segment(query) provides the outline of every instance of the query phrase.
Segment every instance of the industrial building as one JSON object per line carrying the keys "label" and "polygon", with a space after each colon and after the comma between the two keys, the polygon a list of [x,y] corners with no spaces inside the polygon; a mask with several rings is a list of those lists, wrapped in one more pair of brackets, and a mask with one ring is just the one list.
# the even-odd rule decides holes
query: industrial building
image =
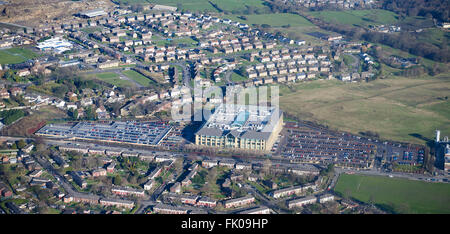
{"label": "industrial building", "polygon": [[195,135],[195,145],[225,148],[246,149],[264,151],[270,151],[278,136],[283,127],[283,113],[279,108],[275,107],[228,104],[221,104],[214,112]]}
{"label": "industrial building", "polygon": [[80,16],[87,18],[91,18],[101,16],[107,15],[107,13],[102,9],[93,9],[95,10],[91,10],[83,12],[80,13]]}
{"label": "industrial building", "polygon": [[164,5],[159,5],[157,4],[153,6],[152,10],[159,11],[176,11],[177,9],[177,7],[175,7]]}

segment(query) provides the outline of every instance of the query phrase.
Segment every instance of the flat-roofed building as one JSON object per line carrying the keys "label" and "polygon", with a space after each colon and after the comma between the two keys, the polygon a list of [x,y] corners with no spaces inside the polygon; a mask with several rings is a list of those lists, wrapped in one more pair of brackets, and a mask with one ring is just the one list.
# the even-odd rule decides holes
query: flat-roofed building
{"label": "flat-roofed building", "polygon": [[159,5],[157,4],[153,6],[152,9],[152,10],[159,11],[176,11],[177,9],[177,7],[175,7],[164,5]]}
{"label": "flat-roofed building", "polygon": [[[166,123],[156,122],[140,122],[130,121],[126,122],[112,121],[114,122],[102,123],[98,123],[80,122],[74,125],[62,124],[49,124],[40,129],[36,134],[37,135],[47,136],[70,137],[74,139],[94,140],[108,142],[116,142],[140,145],[158,145],[167,134],[171,131],[172,127]],[[85,153],[87,153],[88,149],[84,147],[80,147],[73,145],[67,145],[65,146],[60,146],[60,149],[67,150],[73,150]],[[139,155],[138,151],[130,149],[122,151],[122,156],[133,156],[135,157]],[[104,148],[102,154],[106,153],[105,152]]]}
{"label": "flat-roofed building", "polygon": [[275,107],[251,106],[227,104],[223,104],[219,106],[202,127],[195,135],[195,144],[203,146],[226,148],[246,149],[264,151],[270,151],[282,128],[283,122],[283,116],[282,111]]}
{"label": "flat-roofed building", "polygon": [[83,17],[90,18],[101,16],[107,15],[107,13],[102,9],[92,9],[94,10],[90,10],[83,12],[82,12],[79,14]]}

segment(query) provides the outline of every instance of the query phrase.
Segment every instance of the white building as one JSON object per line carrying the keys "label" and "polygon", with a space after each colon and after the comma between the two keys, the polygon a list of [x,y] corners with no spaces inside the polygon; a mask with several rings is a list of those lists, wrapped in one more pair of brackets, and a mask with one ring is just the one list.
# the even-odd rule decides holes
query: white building
{"label": "white building", "polygon": [[56,53],[59,54],[69,50],[72,48],[72,43],[71,43],[67,40],[63,39],[59,37],[56,37],[49,39],[42,42],[38,43],[37,48],[38,48],[43,51],[51,51],[51,50]]}

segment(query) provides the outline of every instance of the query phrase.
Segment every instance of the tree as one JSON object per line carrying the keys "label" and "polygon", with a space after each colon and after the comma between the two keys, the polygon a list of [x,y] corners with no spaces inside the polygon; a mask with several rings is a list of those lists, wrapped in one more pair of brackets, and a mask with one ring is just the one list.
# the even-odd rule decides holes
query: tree
{"label": "tree", "polygon": [[17,142],[17,147],[20,149],[24,148],[26,146],[26,142],[22,139]]}
{"label": "tree", "polygon": [[266,176],[270,171],[270,167],[271,169],[272,164],[271,160],[267,158],[267,159],[264,160],[263,167],[263,171]]}
{"label": "tree", "polygon": [[92,106],[88,106],[86,109],[85,113],[86,115],[86,119],[91,120],[95,120],[97,118],[96,113]]}
{"label": "tree", "polygon": [[120,185],[118,186],[122,185],[122,178],[118,175],[117,174],[114,178],[113,184],[114,183],[116,185]]}
{"label": "tree", "polygon": [[75,109],[72,108],[68,110],[68,114],[70,118],[71,117],[74,121],[75,120],[78,118],[78,111],[79,110]]}

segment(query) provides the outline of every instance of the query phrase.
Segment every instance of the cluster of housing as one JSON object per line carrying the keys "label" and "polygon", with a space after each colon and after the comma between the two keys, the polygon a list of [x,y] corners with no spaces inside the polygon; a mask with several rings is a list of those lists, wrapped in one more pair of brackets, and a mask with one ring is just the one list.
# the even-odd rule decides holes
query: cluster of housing
{"label": "cluster of housing", "polygon": [[322,0],[284,0],[284,2],[290,2],[296,5],[308,8],[322,8],[326,7],[335,8],[347,9],[362,8],[369,8],[373,6],[376,2],[375,0]]}
{"label": "cluster of housing", "polygon": [[331,63],[326,54],[320,54],[316,55],[313,53],[296,49],[291,49],[285,48],[280,50],[262,51],[259,53],[252,53],[250,57],[257,57],[260,63],[246,68],[247,78],[254,79],[252,83],[256,85],[261,84],[269,84],[273,82],[283,82],[310,79],[315,78],[317,73],[329,73]]}

